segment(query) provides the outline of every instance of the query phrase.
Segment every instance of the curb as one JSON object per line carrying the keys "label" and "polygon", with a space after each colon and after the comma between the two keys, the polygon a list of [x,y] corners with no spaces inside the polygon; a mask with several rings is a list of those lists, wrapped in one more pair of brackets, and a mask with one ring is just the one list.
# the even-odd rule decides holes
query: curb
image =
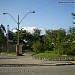
{"label": "curb", "polygon": [[74,64],[70,62],[67,62],[63,63],[46,63],[41,65],[53,66],[57,66],[68,65],[75,65],[75,64]]}
{"label": "curb", "polygon": [[23,67],[36,66],[56,66],[69,65],[75,65],[75,64],[74,64],[70,62],[71,63],[49,63],[37,64],[0,64],[0,67]]}
{"label": "curb", "polygon": [[39,58],[31,57],[37,60],[42,60],[53,61],[75,61],[75,58],[63,58],[55,59],[43,58]]}
{"label": "curb", "polygon": [[71,63],[75,65],[75,61],[70,61]]}

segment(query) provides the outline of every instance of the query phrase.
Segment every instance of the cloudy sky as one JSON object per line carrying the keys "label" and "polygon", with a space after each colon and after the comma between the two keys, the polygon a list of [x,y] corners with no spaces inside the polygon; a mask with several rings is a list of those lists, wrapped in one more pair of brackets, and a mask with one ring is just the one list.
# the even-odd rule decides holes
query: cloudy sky
{"label": "cloudy sky", "polygon": [[22,31],[23,30],[27,30],[29,32],[33,33],[35,31],[33,30],[37,28],[35,27],[31,26],[33,27],[23,27]]}
{"label": "cloudy sky", "polygon": [[18,14],[20,17],[20,22],[21,20],[27,13],[31,11],[35,11],[34,15],[33,13],[28,14],[21,23],[20,25],[20,29],[23,28],[28,29],[30,31],[34,28],[39,28],[44,30],[47,29],[61,29],[59,28],[67,29],[71,26],[74,26],[72,22],[73,22],[73,19],[71,13],[73,13],[75,8],[74,9],[75,3],[58,3],[61,2],[74,2],[74,0],[0,0],[0,23],[2,23],[7,29],[7,25],[9,25],[11,31],[13,28],[17,28],[17,25],[12,18],[8,15],[3,15],[4,12],[8,13],[12,15],[17,22],[18,18]]}

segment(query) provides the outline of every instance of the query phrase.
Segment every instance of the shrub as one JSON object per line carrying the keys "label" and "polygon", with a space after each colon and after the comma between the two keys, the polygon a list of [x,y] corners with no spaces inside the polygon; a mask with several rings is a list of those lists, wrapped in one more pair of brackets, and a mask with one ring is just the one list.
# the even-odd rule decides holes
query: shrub
{"label": "shrub", "polygon": [[33,42],[32,48],[35,53],[36,53],[42,52],[42,43],[40,41],[37,41]]}

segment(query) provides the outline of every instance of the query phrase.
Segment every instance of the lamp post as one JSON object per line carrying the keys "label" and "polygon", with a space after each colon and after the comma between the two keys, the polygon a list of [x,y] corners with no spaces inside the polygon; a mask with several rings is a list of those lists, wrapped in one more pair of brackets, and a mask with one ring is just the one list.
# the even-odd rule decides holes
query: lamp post
{"label": "lamp post", "polygon": [[18,21],[16,21],[12,15],[8,13],[3,13],[4,15],[7,14],[8,15],[17,23],[18,27],[18,39],[16,49],[16,54],[18,57],[19,53],[19,26],[20,24],[27,15],[31,13],[35,13],[35,11],[30,12],[32,11],[28,12],[21,20],[20,22],[19,20],[19,14],[18,17]]}

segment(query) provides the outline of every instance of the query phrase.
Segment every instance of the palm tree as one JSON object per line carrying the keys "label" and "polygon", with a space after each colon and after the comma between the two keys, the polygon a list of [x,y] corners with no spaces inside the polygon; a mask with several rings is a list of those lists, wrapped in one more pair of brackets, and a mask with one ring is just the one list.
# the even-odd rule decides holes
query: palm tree
{"label": "palm tree", "polygon": [[4,34],[6,31],[6,30],[3,24],[1,24],[0,27],[0,49],[2,49],[2,46],[3,48],[6,43],[6,38]]}
{"label": "palm tree", "polygon": [[6,30],[3,24],[1,24],[0,27],[0,32],[2,33],[6,32]]}

